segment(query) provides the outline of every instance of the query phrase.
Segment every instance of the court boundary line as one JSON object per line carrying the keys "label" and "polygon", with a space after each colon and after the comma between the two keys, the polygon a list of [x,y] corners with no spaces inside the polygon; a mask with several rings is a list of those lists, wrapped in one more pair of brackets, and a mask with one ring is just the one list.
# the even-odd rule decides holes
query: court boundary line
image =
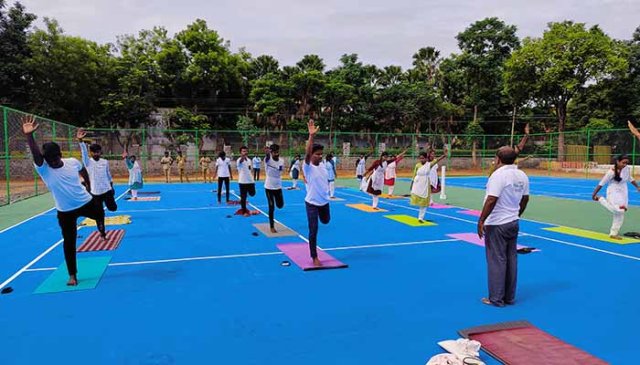
{"label": "court boundary line", "polygon": [[[59,240],[37,256],[30,262],[17,271],[7,279],[4,282],[0,283],[0,289],[4,288],[28,269],[49,253],[58,246],[65,240],[61,239]],[[115,199],[117,201],[125,195],[129,189],[128,189],[120,195]],[[77,229],[78,231],[85,226],[78,226]]]}
{"label": "court boundary line", "polygon": [[[271,251],[269,252],[238,254],[198,256],[168,259],[148,260],[112,263],[108,264],[109,267],[142,265],[151,264],[157,264],[178,262],[201,261],[205,261],[234,258],[257,257],[279,255],[284,255],[283,251]],[[375,248],[393,247],[412,246],[439,243],[462,242],[461,239],[444,239],[406,242],[386,243],[336,247],[321,249],[324,251],[330,251],[351,250]],[[52,271],[58,269],[55,267],[48,267],[44,268],[27,269],[26,272]]]}
{"label": "court boundary line", "polygon": [[[522,236],[530,236],[566,245],[585,249],[614,256],[625,258],[637,261],[640,261],[640,257],[632,256],[588,246],[548,237],[522,232]],[[453,216],[437,213],[430,212],[428,213],[435,215],[465,222],[477,225],[477,221],[473,221]],[[404,206],[383,201],[380,201],[380,203],[416,211],[420,211],[419,210],[410,206]],[[533,220],[521,218],[521,220],[542,224],[553,225],[550,223],[544,222],[540,222]],[[341,194],[360,198],[364,196],[341,192]]]}

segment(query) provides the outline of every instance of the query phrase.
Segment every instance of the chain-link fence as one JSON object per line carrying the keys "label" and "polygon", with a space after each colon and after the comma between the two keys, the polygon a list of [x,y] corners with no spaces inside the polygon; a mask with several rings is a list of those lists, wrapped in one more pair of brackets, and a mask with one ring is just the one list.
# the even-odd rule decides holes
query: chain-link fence
{"label": "chain-link fence", "polygon": [[[222,150],[233,159],[238,158],[240,146],[247,146],[251,155],[262,155],[266,145],[279,144],[287,169],[295,155],[303,155],[307,137],[305,132],[264,130],[247,132],[232,130],[166,130],[155,126],[137,129],[88,129],[86,140],[102,145],[103,157],[109,160],[112,174],[117,181],[125,182],[129,174],[121,157],[125,150],[139,159],[146,180],[165,180],[160,160],[167,151],[174,160],[179,152],[186,157],[185,172],[189,181],[203,181],[201,160],[208,157],[213,161]],[[485,174],[490,167],[498,148],[511,143],[512,135],[461,135],[341,132],[319,133],[315,141],[325,146],[325,151],[338,157],[339,177],[354,177],[356,161],[361,155],[378,156],[383,150],[396,155],[406,150],[406,157],[399,165],[400,174],[411,171],[420,152],[435,149],[440,154],[445,145],[450,146],[447,163],[449,174]],[[636,161],[636,139],[626,130],[585,130],[564,132],[564,151],[559,151],[561,137],[558,133],[532,134],[520,156],[519,166],[531,173],[554,175],[577,173],[587,177],[602,172],[593,170],[598,166],[610,164],[613,156],[623,153],[629,154],[634,165]],[[0,206],[46,192],[46,188],[35,172],[21,125],[26,113],[1,106],[2,124],[0,147]],[[80,150],[75,138],[77,127],[40,117],[35,117],[40,126],[35,135],[39,145],[46,141],[54,141],[61,146],[64,157],[80,158]],[[179,181],[178,168],[175,163],[171,168],[172,181]],[[514,135],[512,144],[517,144],[523,136]]]}

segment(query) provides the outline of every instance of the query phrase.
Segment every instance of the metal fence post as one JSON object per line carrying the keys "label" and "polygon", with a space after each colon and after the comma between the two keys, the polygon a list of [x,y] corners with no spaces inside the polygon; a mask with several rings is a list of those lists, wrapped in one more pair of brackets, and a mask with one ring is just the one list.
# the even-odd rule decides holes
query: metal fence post
{"label": "metal fence post", "polygon": [[11,200],[10,183],[10,157],[8,133],[8,112],[6,108],[2,106],[3,112],[3,120],[4,140],[5,152],[4,150],[5,156],[5,174],[6,184],[7,204],[10,204]]}

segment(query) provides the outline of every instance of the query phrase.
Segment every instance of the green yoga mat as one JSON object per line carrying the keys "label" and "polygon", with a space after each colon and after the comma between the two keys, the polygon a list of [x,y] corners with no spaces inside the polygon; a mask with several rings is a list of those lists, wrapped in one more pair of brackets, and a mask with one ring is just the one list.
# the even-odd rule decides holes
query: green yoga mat
{"label": "green yoga mat", "polygon": [[434,226],[438,224],[428,221],[423,221],[421,224],[419,221],[416,217],[414,217],[407,215],[385,215],[384,217],[412,227],[423,227]]}
{"label": "green yoga mat", "polygon": [[95,288],[109,264],[111,257],[100,257],[82,258],[77,260],[78,270],[78,286],[67,286],[68,276],[67,268],[65,263],[61,264],[34,292],[34,294],[52,293],[59,292],[86,290]]}
{"label": "green yoga mat", "polygon": [[607,234],[580,229],[569,227],[561,226],[555,227],[543,228],[544,230],[551,231],[568,235],[576,236],[591,239],[605,242],[617,244],[626,244],[639,243],[640,240],[631,238],[624,238],[620,240],[613,239]]}

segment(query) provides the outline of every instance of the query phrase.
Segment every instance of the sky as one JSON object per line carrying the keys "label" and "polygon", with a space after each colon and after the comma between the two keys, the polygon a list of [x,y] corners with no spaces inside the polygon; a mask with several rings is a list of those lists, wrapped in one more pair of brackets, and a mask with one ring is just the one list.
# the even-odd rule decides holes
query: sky
{"label": "sky", "polygon": [[549,22],[568,20],[585,23],[589,26],[598,24],[612,38],[629,39],[640,23],[640,0],[539,0],[535,1],[511,0],[361,0],[173,0],[20,0],[27,10],[39,16],[35,26],[42,27],[42,17],[55,18],[67,34],[79,36],[102,43],[115,43],[117,35],[136,34],[140,30],[162,25],[172,34],[178,32],[198,18],[202,18],[226,40],[230,41],[233,50],[243,47],[253,55],[270,54],[280,61],[281,66],[294,64],[306,54],[319,54],[330,68],[336,66],[342,53],[357,53],[363,62],[379,66],[398,65],[406,68],[411,66],[412,56],[420,47],[433,46],[445,56],[458,51],[455,36],[475,21],[494,16],[516,26],[520,37],[540,37]]}

